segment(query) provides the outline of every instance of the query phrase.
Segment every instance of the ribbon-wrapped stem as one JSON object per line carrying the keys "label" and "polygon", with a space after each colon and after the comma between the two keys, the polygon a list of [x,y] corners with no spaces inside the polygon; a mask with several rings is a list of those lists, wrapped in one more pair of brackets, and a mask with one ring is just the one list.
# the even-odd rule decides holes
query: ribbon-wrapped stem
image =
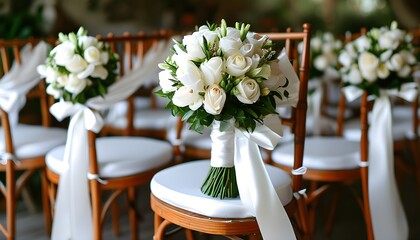
{"label": "ribbon-wrapped stem", "polygon": [[220,199],[229,198],[235,198],[239,196],[239,191],[237,186],[236,175],[234,164],[234,141],[235,137],[234,122],[232,121],[225,122],[215,121],[212,127],[212,131],[210,136],[212,141],[211,160],[211,166],[207,176],[200,190],[205,194],[214,197],[219,197]]}

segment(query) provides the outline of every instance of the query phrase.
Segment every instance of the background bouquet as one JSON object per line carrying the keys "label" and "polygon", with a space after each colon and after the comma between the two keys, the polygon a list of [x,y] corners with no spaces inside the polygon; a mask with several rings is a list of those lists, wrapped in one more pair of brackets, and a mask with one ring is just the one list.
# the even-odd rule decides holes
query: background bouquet
{"label": "background bouquet", "polygon": [[85,103],[87,99],[100,95],[103,96],[107,91],[107,87],[114,83],[117,75],[117,69],[118,55],[112,52],[108,45],[91,36],[87,36],[87,32],[82,26],[76,34],[72,32],[67,35],[59,33],[59,44],[51,50],[45,64],[37,67],[38,73],[46,79],[47,85],[47,93],[51,95],[56,99],[61,99],[75,103]]}
{"label": "background bouquet", "polygon": [[395,89],[399,90],[403,84],[413,81],[412,72],[417,61],[413,53],[413,48],[411,42],[413,37],[397,27],[397,23],[393,22],[390,27],[373,28],[364,35],[347,44],[339,56],[339,61],[342,66],[340,70],[342,77],[345,86],[352,85],[365,90],[371,95],[380,96],[380,89]]}
{"label": "background bouquet", "polygon": [[[228,26],[223,19],[220,26],[213,24],[203,25],[190,35],[183,36],[182,42],[174,40],[173,53],[159,66],[162,70],[159,74],[160,85],[161,89],[156,94],[169,99],[167,107],[172,110],[173,115],[180,115],[184,121],[191,123],[190,129],[200,132],[205,128],[216,122],[220,131],[233,131],[232,126],[249,131],[255,130],[257,122],[262,123],[265,116],[276,113],[276,96],[281,100],[286,100],[289,94],[286,88],[289,84],[288,80],[280,71],[277,57],[278,53],[272,49],[272,42],[268,38],[249,31],[250,25],[236,23],[235,28]],[[208,177],[203,186],[202,191],[212,196],[227,197],[236,197],[238,193],[235,180],[235,174],[233,166],[216,167],[213,163],[213,150],[212,152],[212,166]],[[233,140],[217,146],[226,145],[233,147]],[[223,156],[231,159],[233,165],[233,156]],[[225,189],[220,191],[210,189]]]}

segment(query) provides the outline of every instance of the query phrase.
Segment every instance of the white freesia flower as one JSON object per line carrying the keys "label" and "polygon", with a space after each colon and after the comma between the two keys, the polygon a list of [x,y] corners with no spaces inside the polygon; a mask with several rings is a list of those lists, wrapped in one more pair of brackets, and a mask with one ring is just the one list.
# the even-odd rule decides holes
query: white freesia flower
{"label": "white freesia flower", "polygon": [[416,58],[413,53],[406,50],[403,50],[398,53],[403,57],[403,58],[405,62],[411,65],[417,64],[415,63],[417,62]]}
{"label": "white freesia flower", "polygon": [[207,61],[203,62],[200,66],[205,83],[205,85],[219,84],[222,78],[222,71],[224,67],[223,61],[221,57],[213,57]]}
{"label": "white freesia flower", "polygon": [[176,87],[172,85],[174,85],[174,80],[173,82],[174,77],[171,75],[171,71],[167,70],[164,70],[159,72],[159,84],[162,89],[163,92],[165,93],[172,92],[176,90]]}
{"label": "white freesia flower", "polygon": [[349,72],[347,76],[348,77],[347,80],[349,82],[352,84],[357,84],[361,83],[363,79],[362,78],[361,74],[357,66],[358,65],[352,65]]}
{"label": "white freesia flower", "polygon": [[84,71],[88,66],[88,65],[84,58],[81,56],[77,54],[73,56],[72,59],[65,64],[66,69],[72,73],[78,73]]}
{"label": "white freesia flower", "polygon": [[103,50],[100,54],[101,62],[103,64],[107,64],[109,60],[110,57],[108,52],[104,51]]}
{"label": "white freesia flower", "polygon": [[73,43],[69,42],[63,42],[55,47],[52,51],[53,54],[55,54],[54,59],[56,64],[61,66],[65,66],[71,60],[75,54],[75,46]]}
{"label": "white freesia flower", "polygon": [[320,51],[321,47],[322,47],[322,43],[321,39],[317,38],[314,38],[310,40],[310,45],[312,49],[316,51]]}
{"label": "white freesia flower", "polygon": [[338,60],[340,64],[347,68],[351,65],[353,60],[349,53],[347,51],[343,51],[339,56]]}
{"label": "white freesia flower", "polygon": [[380,55],[380,60],[383,62],[385,62],[389,60],[393,53],[393,51],[392,50],[388,50],[384,52]]}
{"label": "white freesia flower", "polygon": [[355,40],[354,42],[358,51],[358,52],[362,52],[367,49],[371,46],[371,42],[367,36],[363,35]]}
{"label": "white freesia flower", "polygon": [[229,56],[234,53],[238,51],[239,51],[243,44],[240,39],[240,34],[239,30],[232,28],[228,27],[227,30],[227,35],[224,37],[220,39],[219,46],[223,53],[227,56]]}
{"label": "white freesia flower", "polygon": [[381,35],[378,39],[379,47],[382,49],[392,49],[392,50],[397,48],[399,44],[399,40],[397,35],[393,32],[389,31],[387,31]]}
{"label": "white freesia flower", "polygon": [[255,48],[253,44],[247,43],[243,45],[240,49],[241,54],[244,56],[248,57],[252,57],[254,54],[254,50]]}
{"label": "white freesia flower", "polygon": [[205,55],[203,51],[202,46],[199,40],[199,39],[196,38],[196,36],[190,35],[185,35],[183,39],[183,44],[186,45],[187,54],[194,60],[197,60],[205,58]]}
{"label": "white freesia flower", "polygon": [[79,36],[78,40],[78,44],[82,46],[85,49],[92,46],[96,46],[98,43],[98,42],[97,38],[90,36]]}
{"label": "white freesia flower", "polygon": [[78,78],[76,74],[69,74],[67,83],[66,83],[64,87],[65,89],[66,90],[74,95],[76,95],[83,91],[87,85],[87,83],[86,79],[82,79]]}
{"label": "white freesia flower", "polygon": [[272,61],[268,64],[270,65],[271,74],[267,80],[263,82],[265,88],[266,87],[267,88],[271,91],[275,91],[280,88],[280,87],[285,85],[287,80],[283,73],[282,73],[280,69],[278,60],[274,60],[276,61]]}
{"label": "white freesia flower", "polygon": [[352,59],[358,58],[357,57],[357,52],[355,48],[355,45],[352,43],[347,43],[345,46],[345,50],[349,55]]}
{"label": "white freesia flower", "polygon": [[68,76],[63,74],[61,74],[57,77],[56,82],[60,87],[65,87],[67,84],[68,80]]}
{"label": "white freesia flower", "polygon": [[193,62],[189,61],[185,61],[179,67],[176,72],[176,76],[177,76],[179,81],[185,86],[198,92],[200,91],[204,91],[204,80],[201,72],[199,69]]}
{"label": "white freesia flower", "polygon": [[46,93],[52,96],[53,96],[54,99],[60,99],[62,96],[63,95],[63,91],[52,86],[54,85],[50,84],[49,84],[46,89]]}
{"label": "white freesia flower", "polygon": [[194,32],[192,35],[198,39],[201,45],[202,43],[203,45],[203,37],[205,38],[208,43],[213,43],[218,39],[218,35],[216,32],[212,31],[211,32],[207,26],[200,26],[199,30],[198,32]]}
{"label": "white freesia flower", "polygon": [[101,53],[98,48],[94,47],[95,46],[90,46],[84,50],[84,57],[87,63],[97,65],[102,64]]}
{"label": "white freesia flower", "polygon": [[399,77],[403,77],[404,78],[409,76],[412,71],[412,68],[410,66],[406,65],[404,65],[400,71],[399,70],[397,74]]}
{"label": "white freesia flower", "polygon": [[215,115],[216,115],[220,114],[223,109],[226,99],[226,94],[224,90],[217,85],[213,84],[208,87],[205,93],[204,101],[203,102],[205,111],[210,114]]}
{"label": "white freesia flower", "polygon": [[252,104],[256,102],[259,99],[260,95],[260,88],[257,82],[253,79],[246,77],[244,77],[240,83],[236,86],[237,93],[236,96],[240,102],[247,104]]}
{"label": "white freesia flower", "polygon": [[404,61],[403,56],[398,53],[397,53],[393,55],[390,60],[390,63],[392,67],[392,71],[393,70],[397,72],[400,71],[403,67],[405,62]]}
{"label": "white freesia flower", "polygon": [[172,99],[173,103],[177,106],[182,107],[188,106],[192,110],[196,110],[202,105],[203,101],[202,97],[200,96],[199,92],[185,86],[183,86],[176,90]]}
{"label": "white freesia flower", "polygon": [[231,75],[234,76],[238,77],[239,76],[243,76],[250,68],[252,64],[252,59],[249,57],[245,57],[239,53],[237,53],[229,57],[226,61],[226,72]]}
{"label": "white freesia flower", "polygon": [[91,76],[95,78],[101,78],[99,79],[105,80],[108,76],[108,70],[101,65],[98,65],[94,67],[94,71],[92,72]]}
{"label": "white freesia flower", "polygon": [[90,76],[92,76],[93,71],[94,73],[95,65],[91,64],[89,64],[83,71],[78,73],[77,76],[77,77],[81,79],[88,78]]}
{"label": "white freesia flower", "polygon": [[390,71],[389,70],[386,66],[386,64],[381,64],[378,66],[377,73],[378,77],[381,79],[385,79],[390,75]]}

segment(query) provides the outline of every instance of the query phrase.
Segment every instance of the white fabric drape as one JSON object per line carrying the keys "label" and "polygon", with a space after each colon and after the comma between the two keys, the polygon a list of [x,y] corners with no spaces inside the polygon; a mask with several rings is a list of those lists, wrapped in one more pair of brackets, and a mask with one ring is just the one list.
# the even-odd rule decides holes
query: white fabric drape
{"label": "white fabric drape", "polygon": [[30,44],[25,45],[20,51],[21,63],[20,65],[16,60],[10,70],[10,71],[3,76],[0,81],[0,106],[4,111],[8,112],[11,125],[12,126],[16,125],[18,121],[18,116],[19,112],[26,102],[26,94],[34,87],[38,84],[41,78],[37,73],[36,68],[40,64],[44,63],[47,57],[48,43],[41,41],[32,49]]}
{"label": "white fabric drape", "polygon": [[[368,175],[369,201],[375,239],[385,240],[404,239],[408,239],[408,224],[401,201],[395,179],[394,170],[394,158],[392,128],[392,112],[390,100],[390,95],[398,96],[410,102],[414,101],[417,93],[417,83],[407,83],[402,86],[400,91],[395,90],[385,91],[381,91],[380,97],[376,98],[374,104],[372,112],[372,117],[368,135],[369,139],[369,164]],[[362,95],[363,91],[352,86],[343,89],[348,100],[351,101]]]}
{"label": "white fabric drape", "polygon": [[[235,129],[235,150],[234,161],[238,186],[240,197],[242,202],[256,218],[262,235],[265,240],[278,240],[280,236],[285,240],[296,239],[290,220],[273,186],[265,168],[258,146],[268,149],[273,149],[281,139],[281,126],[277,115],[269,115],[265,120],[263,125],[258,124],[254,132],[250,133],[244,130]],[[284,51],[279,55],[279,65],[281,70],[290,81],[289,92],[291,93],[287,104],[294,106],[297,104],[299,88],[299,80]]]}
{"label": "white fabric drape", "polygon": [[95,110],[103,111],[107,109],[115,103],[124,100],[132,94],[149,79],[157,67],[158,63],[162,61],[167,54],[169,43],[167,40],[162,40],[155,48],[148,51],[144,57],[142,65],[128,73],[123,77],[108,88],[107,94],[103,97],[99,96],[89,99],[85,105],[78,104],[62,101],[56,103],[50,108],[50,112],[60,121],[67,117],[71,116],[64,156],[64,161],[67,165],[67,169],[60,175],[60,181],[57,194],[52,233],[52,240],[66,240],[93,239],[93,233],[92,218],[88,184],[88,174],[89,164],[88,157],[87,130],[91,130],[95,132],[99,132],[103,126],[103,120],[101,114]]}

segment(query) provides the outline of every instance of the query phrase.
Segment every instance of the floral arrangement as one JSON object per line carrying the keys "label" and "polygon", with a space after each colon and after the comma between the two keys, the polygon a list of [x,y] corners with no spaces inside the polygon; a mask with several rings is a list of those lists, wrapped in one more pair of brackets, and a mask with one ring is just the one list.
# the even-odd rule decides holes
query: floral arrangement
{"label": "floral arrangement", "polygon": [[[161,89],[156,94],[169,99],[168,107],[174,116],[181,115],[183,120],[191,124],[190,129],[200,132],[215,121],[219,121],[221,131],[226,130],[233,121],[235,127],[249,131],[254,131],[257,122],[261,123],[266,115],[276,114],[276,100],[286,100],[289,94],[286,89],[289,82],[279,69],[277,57],[278,53],[272,49],[272,41],[266,36],[261,36],[249,31],[251,25],[237,22],[234,27],[227,27],[226,21],[222,20],[220,26],[213,24],[202,25],[193,33],[183,37],[182,42],[174,40],[173,53],[159,66],[162,70],[159,74],[160,85]],[[237,189],[229,190],[224,194],[210,189],[222,189],[219,184],[233,183],[229,179],[235,179],[234,167],[226,172],[225,166],[216,171],[213,166],[208,177],[210,182],[203,185],[202,191],[212,196],[229,197],[234,197],[238,196]],[[220,182],[217,176],[224,176]]]}
{"label": "floral arrangement", "polygon": [[339,62],[342,66],[340,72],[345,86],[352,85],[367,91],[371,95],[380,96],[380,89],[395,89],[399,90],[403,83],[413,82],[412,73],[413,69],[417,62],[413,52],[413,48],[411,43],[413,36],[398,28],[397,23],[393,22],[390,27],[373,28],[364,35],[348,43],[339,55]]}
{"label": "floral arrangement", "polygon": [[106,43],[97,40],[97,38],[87,35],[87,31],[81,26],[76,34],[72,32],[67,35],[60,33],[58,43],[50,52],[45,64],[38,66],[37,70],[40,75],[45,78],[48,86],[46,91],[56,99],[61,99],[75,103],[85,103],[89,98],[97,96],[103,96],[107,91],[108,86],[115,82],[117,75],[117,69],[118,55],[112,52],[110,48]]}
{"label": "floral arrangement", "polygon": [[[343,42],[339,39],[335,38],[333,34],[329,32],[319,32],[311,38],[310,42],[310,46],[311,52],[310,51],[311,60],[310,79],[314,79],[319,77],[323,77],[327,70],[334,70],[338,69],[338,57],[339,53],[343,46]],[[298,49],[300,53],[304,43],[300,43]]]}

